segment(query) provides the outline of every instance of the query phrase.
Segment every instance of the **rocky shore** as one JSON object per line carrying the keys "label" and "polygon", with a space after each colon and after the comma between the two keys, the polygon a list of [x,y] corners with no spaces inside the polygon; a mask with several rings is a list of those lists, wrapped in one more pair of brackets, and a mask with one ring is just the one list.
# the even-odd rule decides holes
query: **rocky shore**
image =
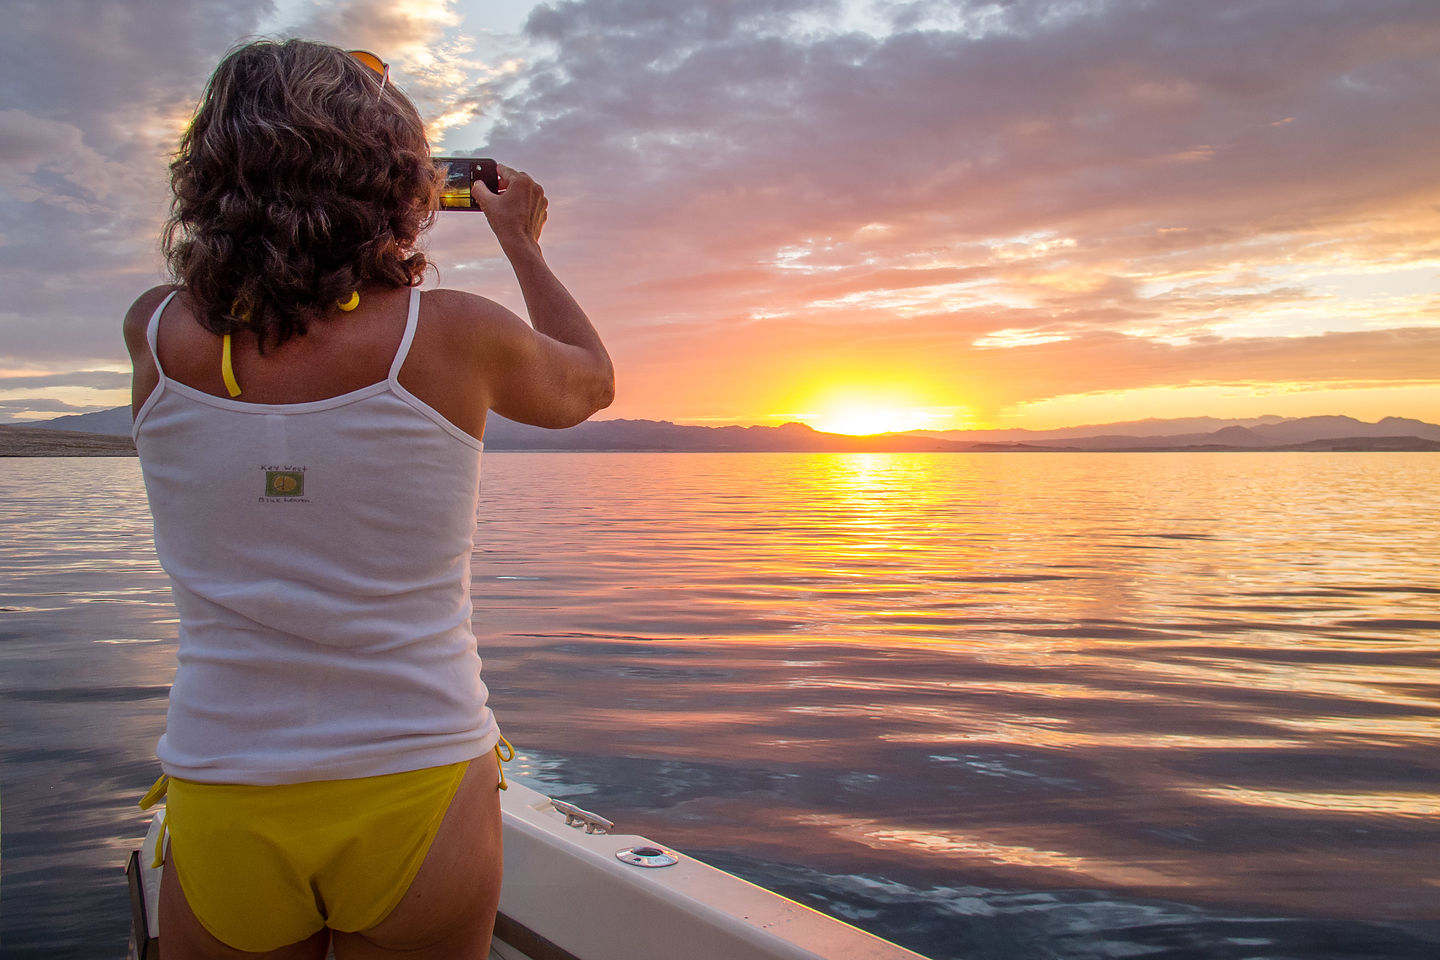
{"label": "rocky shore", "polygon": [[135,446],[129,437],[94,433],[27,427],[0,425],[0,457],[104,456],[135,456]]}

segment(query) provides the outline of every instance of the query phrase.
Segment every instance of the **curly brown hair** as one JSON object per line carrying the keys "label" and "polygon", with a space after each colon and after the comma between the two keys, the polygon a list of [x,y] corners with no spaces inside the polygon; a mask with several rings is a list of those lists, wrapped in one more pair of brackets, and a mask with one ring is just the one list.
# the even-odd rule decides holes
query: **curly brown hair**
{"label": "curly brown hair", "polygon": [[405,288],[420,283],[428,260],[413,247],[432,222],[437,179],[420,115],[407,97],[370,68],[336,47],[302,40],[258,41],[234,49],[216,67],[170,167],[173,198],[161,245],[174,279],[187,290],[198,322],[216,334],[254,331],[263,350],[300,334],[365,283]]}

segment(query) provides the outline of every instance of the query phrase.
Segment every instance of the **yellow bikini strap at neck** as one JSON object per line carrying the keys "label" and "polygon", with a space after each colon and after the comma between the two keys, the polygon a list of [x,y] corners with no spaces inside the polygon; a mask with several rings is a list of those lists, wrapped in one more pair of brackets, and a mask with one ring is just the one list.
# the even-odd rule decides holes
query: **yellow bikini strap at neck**
{"label": "yellow bikini strap at neck", "polygon": [[235,377],[232,364],[232,345],[231,334],[223,334],[222,345],[221,370],[223,380],[230,397],[238,397],[241,393],[241,389]]}
{"label": "yellow bikini strap at neck", "polygon": [[[242,394],[233,370],[232,357],[232,339],[229,333],[223,335],[222,343],[221,371],[223,380],[230,397],[236,397]],[[352,312],[358,307],[360,300],[357,289],[346,300],[337,302],[336,306],[343,312]],[[232,315],[248,318],[248,313],[241,313],[239,298],[231,304]]]}

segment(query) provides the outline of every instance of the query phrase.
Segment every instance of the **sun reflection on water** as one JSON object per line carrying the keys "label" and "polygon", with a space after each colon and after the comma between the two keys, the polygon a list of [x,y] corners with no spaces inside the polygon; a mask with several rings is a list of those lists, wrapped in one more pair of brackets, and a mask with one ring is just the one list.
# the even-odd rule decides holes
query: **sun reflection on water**
{"label": "sun reflection on water", "polygon": [[1392,816],[1429,817],[1440,815],[1440,794],[1374,793],[1326,793],[1252,789],[1235,787],[1221,788],[1206,787],[1190,790],[1194,796],[1246,805],[1355,814],[1380,814]]}

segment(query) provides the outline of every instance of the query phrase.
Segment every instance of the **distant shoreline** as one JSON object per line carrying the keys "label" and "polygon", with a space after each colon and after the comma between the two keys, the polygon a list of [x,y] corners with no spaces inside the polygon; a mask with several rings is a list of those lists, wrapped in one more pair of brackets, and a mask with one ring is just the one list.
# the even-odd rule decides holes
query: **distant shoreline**
{"label": "distant shoreline", "polygon": [[[1440,442],[1414,437],[1362,437],[1315,441],[1269,447],[1252,447],[1215,444],[1172,446],[1123,446],[1095,449],[1016,443],[979,443],[958,448],[921,450],[885,447],[872,440],[781,449],[711,449],[653,446],[604,446],[563,448],[486,443],[486,453],[522,452],[539,453],[875,453],[1193,453],[1352,452],[1440,452]],[[0,457],[117,457],[136,456],[136,448],[129,437],[95,433],[0,425]]]}
{"label": "distant shoreline", "polygon": [[[1242,422],[1207,417],[1132,421],[1067,428],[1055,431],[919,431],[858,435],[818,431],[806,424],[701,426],[637,419],[589,420],[569,428],[552,430],[519,423],[492,412],[487,418],[484,437],[486,451],[573,452],[797,453],[1188,452],[1440,452],[1440,425],[1410,418],[1386,417],[1372,424],[1341,415],[1294,418],[1261,417]],[[131,407],[121,406],[102,411],[61,417],[40,423],[0,425],[0,456],[130,456]]]}

